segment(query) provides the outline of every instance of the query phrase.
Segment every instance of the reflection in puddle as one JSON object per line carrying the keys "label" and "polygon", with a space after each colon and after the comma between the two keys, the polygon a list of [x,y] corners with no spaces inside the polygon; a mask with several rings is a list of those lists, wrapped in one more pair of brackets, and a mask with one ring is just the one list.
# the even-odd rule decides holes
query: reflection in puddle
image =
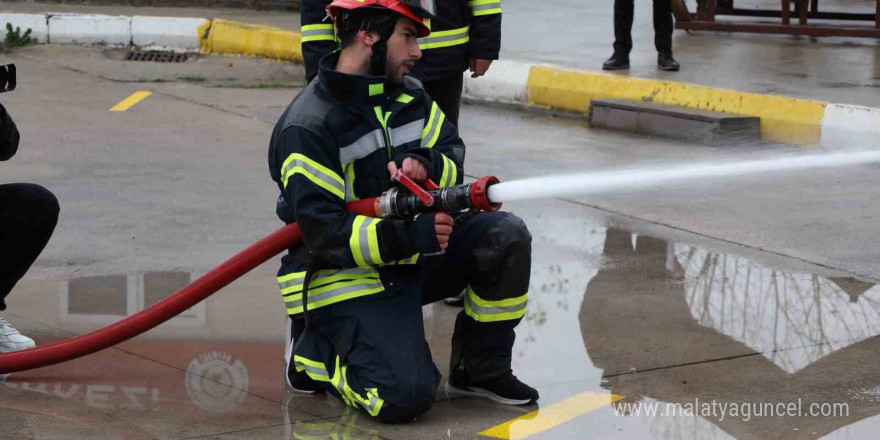
{"label": "reflection in puddle", "polygon": [[[745,258],[713,252],[608,228],[603,251],[608,263],[589,282],[579,316],[586,352],[595,366],[602,369],[602,387],[626,398],[613,406],[641,422],[643,435],[659,438],[726,438],[817,438],[880,413],[880,405],[853,400],[853,388],[870,395],[880,358],[880,318],[877,289],[867,283],[844,278],[832,278],[765,267]],[[731,405],[796,402],[806,408],[813,404],[846,404],[847,413],[826,417],[803,415],[777,417],[691,417],[633,414],[630,404],[658,402],[661,413],[667,403],[685,406],[705,401]]]}
{"label": "reflection in puddle", "polygon": [[854,400],[868,402],[880,403],[880,386],[874,386],[872,387],[866,387],[854,389],[848,391],[848,395]]}
{"label": "reflection in puddle", "polygon": [[89,407],[100,409],[117,410],[154,411],[159,410],[160,396],[160,389],[156,387],[128,385],[107,382],[103,383],[39,382],[17,381],[14,374],[3,385],[9,388],[49,395],[84,404]]}
{"label": "reflection in puddle", "polygon": [[[187,367],[183,386],[177,381],[147,381],[148,385],[144,385],[143,377],[150,378],[148,366],[137,368],[129,367],[127,374],[120,374],[116,380],[110,375],[105,375],[104,380],[96,382],[75,380],[51,382],[30,380],[21,374],[6,375],[0,382],[0,386],[30,392],[34,392],[84,404],[89,407],[110,410],[145,411],[159,411],[161,401],[179,401],[184,387],[189,400],[203,410],[211,412],[227,412],[236,410],[249,394],[250,378],[244,362],[226,350],[209,350],[191,360]],[[73,363],[66,369],[68,377],[90,377],[88,371],[96,366],[89,364]],[[160,349],[164,351],[198,348],[192,344],[171,343],[162,345]],[[135,352],[140,350],[135,346],[127,349]],[[258,358],[251,361],[259,362]]]}
{"label": "reflection in puddle", "polygon": [[[795,273],[765,268],[747,259],[725,254],[717,254],[686,246],[677,246],[676,255],[688,277],[685,292],[691,313],[700,325],[707,326],[744,343],[790,373],[794,372],[845,346],[864,340],[880,333],[880,289],[871,284],[848,278],[827,278],[811,274]],[[786,350],[796,346],[803,350]]]}
{"label": "reflection in puddle", "polygon": [[323,439],[344,440],[381,440],[378,431],[374,429],[362,428],[357,425],[358,419],[368,418],[358,411],[346,406],[338,421],[323,420],[309,421],[291,420],[289,406],[292,400],[298,397],[289,393],[282,407],[284,422],[284,439],[313,440]]}
{"label": "reflection in puddle", "polygon": [[234,410],[247,397],[249,386],[249,379],[247,369],[242,361],[223,351],[216,350],[205,353],[192,360],[187,367],[186,390],[193,402],[206,411],[219,412],[226,412]]}
{"label": "reflection in puddle", "polygon": [[[83,277],[70,280],[61,285],[61,308],[60,313],[62,322],[77,323],[111,323],[136,313],[154,304],[187,285],[199,276],[186,272],[147,272],[141,273]],[[205,302],[203,301],[172,319],[171,323],[203,326],[205,322]]]}

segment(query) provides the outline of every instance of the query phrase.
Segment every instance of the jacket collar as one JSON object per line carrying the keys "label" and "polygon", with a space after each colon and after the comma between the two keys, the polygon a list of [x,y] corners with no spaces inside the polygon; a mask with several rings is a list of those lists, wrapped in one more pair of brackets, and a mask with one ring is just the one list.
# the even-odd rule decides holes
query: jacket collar
{"label": "jacket collar", "polygon": [[329,90],[346,98],[363,101],[375,105],[382,105],[391,97],[395,97],[407,87],[404,85],[390,84],[386,76],[354,75],[339,72],[335,70],[341,52],[337,50],[326,55],[320,60],[318,77],[321,84]]}

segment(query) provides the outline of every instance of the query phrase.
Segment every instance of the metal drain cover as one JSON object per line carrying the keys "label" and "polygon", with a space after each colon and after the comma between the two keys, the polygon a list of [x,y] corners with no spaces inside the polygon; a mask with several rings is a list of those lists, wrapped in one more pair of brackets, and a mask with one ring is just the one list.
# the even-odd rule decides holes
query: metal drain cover
{"label": "metal drain cover", "polygon": [[134,51],[130,50],[127,55],[126,60],[133,61],[169,62],[173,62],[177,63],[181,62],[185,62],[196,55],[192,53],[183,53],[168,51]]}

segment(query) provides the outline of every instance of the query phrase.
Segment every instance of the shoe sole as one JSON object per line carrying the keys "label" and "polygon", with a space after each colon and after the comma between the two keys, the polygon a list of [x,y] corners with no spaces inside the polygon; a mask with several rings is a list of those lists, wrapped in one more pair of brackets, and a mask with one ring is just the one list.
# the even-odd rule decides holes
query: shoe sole
{"label": "shoe sole", "polygon": [[607,67],[603,66],[603,70],[610,71],[629,70],[631,66],[627,65],[626,66],[618,67]]}
{"label": "shoe sole", "polygon": [[522,405],[526,405],[533,402],[533,399],[511,399],[502,397],[488,390],[480,388],[471,388],[463,389],[452,385],[447,382],[444,386],[444,392],[450,395],[461,396],[486,398],[501,404],[516,406]]}
{"label": "shoe sole", "polygon": [[283,376],[288,392],[306,395],[312,395],[317,393],[313,390],[301,390],[294,387],[290,380],[288,373],[289,366],[292,358],[294,345],[291,333],[291,326],[290,318],[288,317],[285,324],[285,336],[286,338],[285,355],[283,363]]}
{"label": "shoe sole", "polygon": [[288,372],[288,363],[285,361],[283,364],[283,373],[285,380],[285,382],[288,392],[305,395],[313,395],[318,393],[314,390],[302,390],[297,388],[293,386],[289,379]]}
{"label": "shoe sole", "polygon": [[6,347],[0,346],[0,353],[9,353],[13,352],[22,351],[35,348],[37,346],[34,344],[30,345],[28,345],[23,347],[15,348]]}
{"label": "shoe sole", "polygon": [[659,70],[664,71],[679,71],[679,68],[672,68],[666,67],[666,68],[658,66]]}
{"label": "shoe sole", "polygon": [[283,376],[288,392],[304,395],[314,395],[320,393],[324,393],[324,390],[304,390],[296,388],[290,381],[288,370],[293,354],[294,343],[293,342],[291,332],[290,318],[288,316],[285,328],[285,336],[287,341],[285,349],[285,356],[283,362]]}

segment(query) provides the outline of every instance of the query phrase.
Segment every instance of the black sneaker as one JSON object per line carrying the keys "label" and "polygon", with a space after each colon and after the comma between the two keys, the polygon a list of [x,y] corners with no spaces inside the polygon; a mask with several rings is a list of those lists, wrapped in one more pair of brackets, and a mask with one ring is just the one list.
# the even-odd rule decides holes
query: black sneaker
{"label": "black sneaker", "polygon": [[455,396],[474,396],[487,398],[499,403],[509,405],[524,405],[531,404],[537,401],[539,397],[538,391],[520,381],[511,373],[508,373],[495,379],[470,385],[458,383],[451,377],[445,385],[444,390],[448,395]]}
{"label": "black sneaker", "polygon": [[629,59],[628,55],[614,53],[610,58],[603,63],[603,70],[625,70],[630,68]]}
{"label": "black sneaker", "polygon": [[658,68],[663,71],[679,71],[680,67],[679,63],[674,59],[671,52],[659,52],[658,55]]}

